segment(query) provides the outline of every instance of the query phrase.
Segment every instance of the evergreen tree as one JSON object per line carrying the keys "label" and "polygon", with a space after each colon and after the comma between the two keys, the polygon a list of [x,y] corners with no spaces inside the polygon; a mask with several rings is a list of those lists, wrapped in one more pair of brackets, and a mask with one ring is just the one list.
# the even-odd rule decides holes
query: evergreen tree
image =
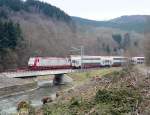
{"label": "evergreen tree", "polygon": [[138,41],[135,41],[134,44],[135,47],[138,47],[138,43],[139,45]]}
{"label": "evergreen tree", "polygon": [[122,36],[119,34],[113,34],[112,37],[114,40],[115,41],[118,43],[119,47],[119,49],[122,48]]}
{"label": "evergreen tree", "polygon": [[124,36],[123,45],[123,49],[125,49],[126,50],[129,46],[130,48],[130,42],[131,42],[129,33],[126,33]]}
{"label": "evergreen tree", "polygon": [[107,45],[106,47],[106,51],[109,55],[111,51],[111,50],[109,45]]}
{"label": "evergreen tree", "polygon": [[15,49],[17,45],[18,39],[22,38],[21,37],[21,30],[19,24],[15,24],[11,21],[5,22],[0,21],[0,49],[3,50],[8,48],[11,49]]}

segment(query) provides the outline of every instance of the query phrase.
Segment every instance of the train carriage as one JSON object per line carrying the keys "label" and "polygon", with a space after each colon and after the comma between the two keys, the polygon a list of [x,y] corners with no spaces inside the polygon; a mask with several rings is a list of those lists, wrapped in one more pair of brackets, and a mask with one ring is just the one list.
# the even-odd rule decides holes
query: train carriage
{"label": "train carriage", "polygon": [[113,61],[112,57],[108,56],[101,56],[102,60],[101,61],[101,67],[111,67],[113,63]]}
{"label": "train carriage", "polygon": [[133,64],[144,64],[145,62],[145,57],[132,57],[131,62]]}
{"label": "train carriage", "polygon": [[99,56],[83,56],[81,60],[81,56],[72,55],[70,58],[71,59],[71,63],[73,68],[81,68],[81,64],[82,62],[82,66],[85,68],[91,68],[100,67],[101,65],[101,57]]}
{"label": "train carriage", "polygon": [[113,63],[112,66],[115,67],[119,67],[126,63],[127,63],[128,59],[127,57],[119,56],[113,56],[112,59],[113,59]]}

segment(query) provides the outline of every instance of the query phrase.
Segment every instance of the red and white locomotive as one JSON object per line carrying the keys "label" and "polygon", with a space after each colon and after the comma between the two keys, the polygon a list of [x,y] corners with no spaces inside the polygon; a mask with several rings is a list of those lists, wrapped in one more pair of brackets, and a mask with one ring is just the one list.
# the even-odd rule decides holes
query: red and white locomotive
{"label": "red and white locomotive", "polygon": [[57,69],[67,69],[71,68],[71,66],[69,58],[52,57],[34,57],[30,58],[28,62],[28,66],[30,70],[42,70]]}

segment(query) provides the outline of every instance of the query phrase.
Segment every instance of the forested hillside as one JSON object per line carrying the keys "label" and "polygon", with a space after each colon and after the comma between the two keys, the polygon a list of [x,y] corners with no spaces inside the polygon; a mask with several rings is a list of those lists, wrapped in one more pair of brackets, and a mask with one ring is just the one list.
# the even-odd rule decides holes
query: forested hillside
{"label": "forested hillside", "polygon": [[89,25],[93,27],[103,27],[112,28],[116,28],[127,31],[133,31],[142,33],[146,30],[144,29],[150,26],[150,23],[146,20],[149,20],[150,16],[148,15],[133,15],[129,16],[122,16],[111,20],[105,21],[98,21],[85,19],[77,17],[72,17],[75,22],[81,25],[85,26],[89,26]]}
{"label": "forested hillside", "polygon": [[42,2],[41,2],[37,0],[27,0],[24,2],[21,0],[0,0],[0,7],[3,8],[4,8],[3,12],[3,14],[5,10],[6,15],[5,13],[6,16],[7,14],[6,9],[7,7],[9,11],[19,12],[20,11],[25,11],[31,13],[43,13],[45,15],[54,19],[64,21],[68,23],[71,22],[71,17],[69,16],[64,12],[58,8],[49,4]]}
{"label": "forested hillside", "polygon": [[120,55],[120,49],[124,49],[127,56],[128,55],[142,55],[142,43],[143,35],[139,33],[128,31],[124,31],[117,28],[106,28],[88,25],[86,26],[76,24],[72,18],[64,12],[58,8],[49,4],[35,0],[28,0],[24,2],[20,0],[0,0],[0,34],[1,32],[0,39],[0,72],[9,69],[14,69],[18,67],[26,67],[29,57],[36,56],[67,56],[73,54],[79,54],[79,52],[71,52],[71,47],[79,47],[84,44],[85,50],[85,55]]}
{"label": "forested hillside", "polygon": [[[60,40],[64,41],[64,38],[67,39],[72,39],[72,34],[74,30],[75,27],[71,18],[71,17],[64,12],[58,8],[49,4],[35,0],[28,0],[24,2],[25,1],[19,0],[0,0],[0,70],[13,69],[17,68],[18,67],[23,67],[27,65],[28,58],[31,56],[42,56],[59,55],[61,52],[60,56],[65,55],[65,45],[67,48],[67,45],[63,42],[59,42]],[[66,34],[66,36],[63,36],[63,34]],[[56,45],[56,44],[58,44],[58,49]],[[59,51],[59,48],[61,48],[61,51]],[[62,36],[60,37],[57,36]]]}

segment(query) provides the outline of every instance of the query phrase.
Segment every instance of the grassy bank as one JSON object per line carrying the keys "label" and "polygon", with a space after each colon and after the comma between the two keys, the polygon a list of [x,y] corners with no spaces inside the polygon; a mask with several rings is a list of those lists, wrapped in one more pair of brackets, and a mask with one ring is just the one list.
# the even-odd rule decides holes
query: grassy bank
{"label": "grassy bank", "polygon": [[69,76],[74,80],[74,84],[80,85],[78,84],[83,83],[87,80],[93,77],[97,77],[95,76],[101,77],[111,73],[115,71],[119,71],[122,69],[120,68],[101,68],[103,69],[91,70],[86,70],[83,72],[69,73],[68,76]]}
{"label": "grassy bank", "polygon": [[[142,115],[146,115],[150,114],[149,108],[150,106],[150,98],[148,95],[149,90],[148,87],[149,81],[147,77],[146,76],[142,76],[138,71],[134,70],[124,70],[118,71],[118,69],[114,68],[113,69],[93,70],[89,72],[77,73],[75,73],[71,74],[72,78],[75,79],[76,83],[80,83],[86,81],[87,81],[85,84],[81,85],[75,89],[70,91],[69,91],[61,96],[56,102],[52,104],[44,105],[42,110],[44,115],[132,115],[137,114]],[[99,76],[99,78],[93,79],[90,78],[94,76]],[[89,78],[91,79],[86,79]],[[144,93],[142,92],[145,91]]]}

